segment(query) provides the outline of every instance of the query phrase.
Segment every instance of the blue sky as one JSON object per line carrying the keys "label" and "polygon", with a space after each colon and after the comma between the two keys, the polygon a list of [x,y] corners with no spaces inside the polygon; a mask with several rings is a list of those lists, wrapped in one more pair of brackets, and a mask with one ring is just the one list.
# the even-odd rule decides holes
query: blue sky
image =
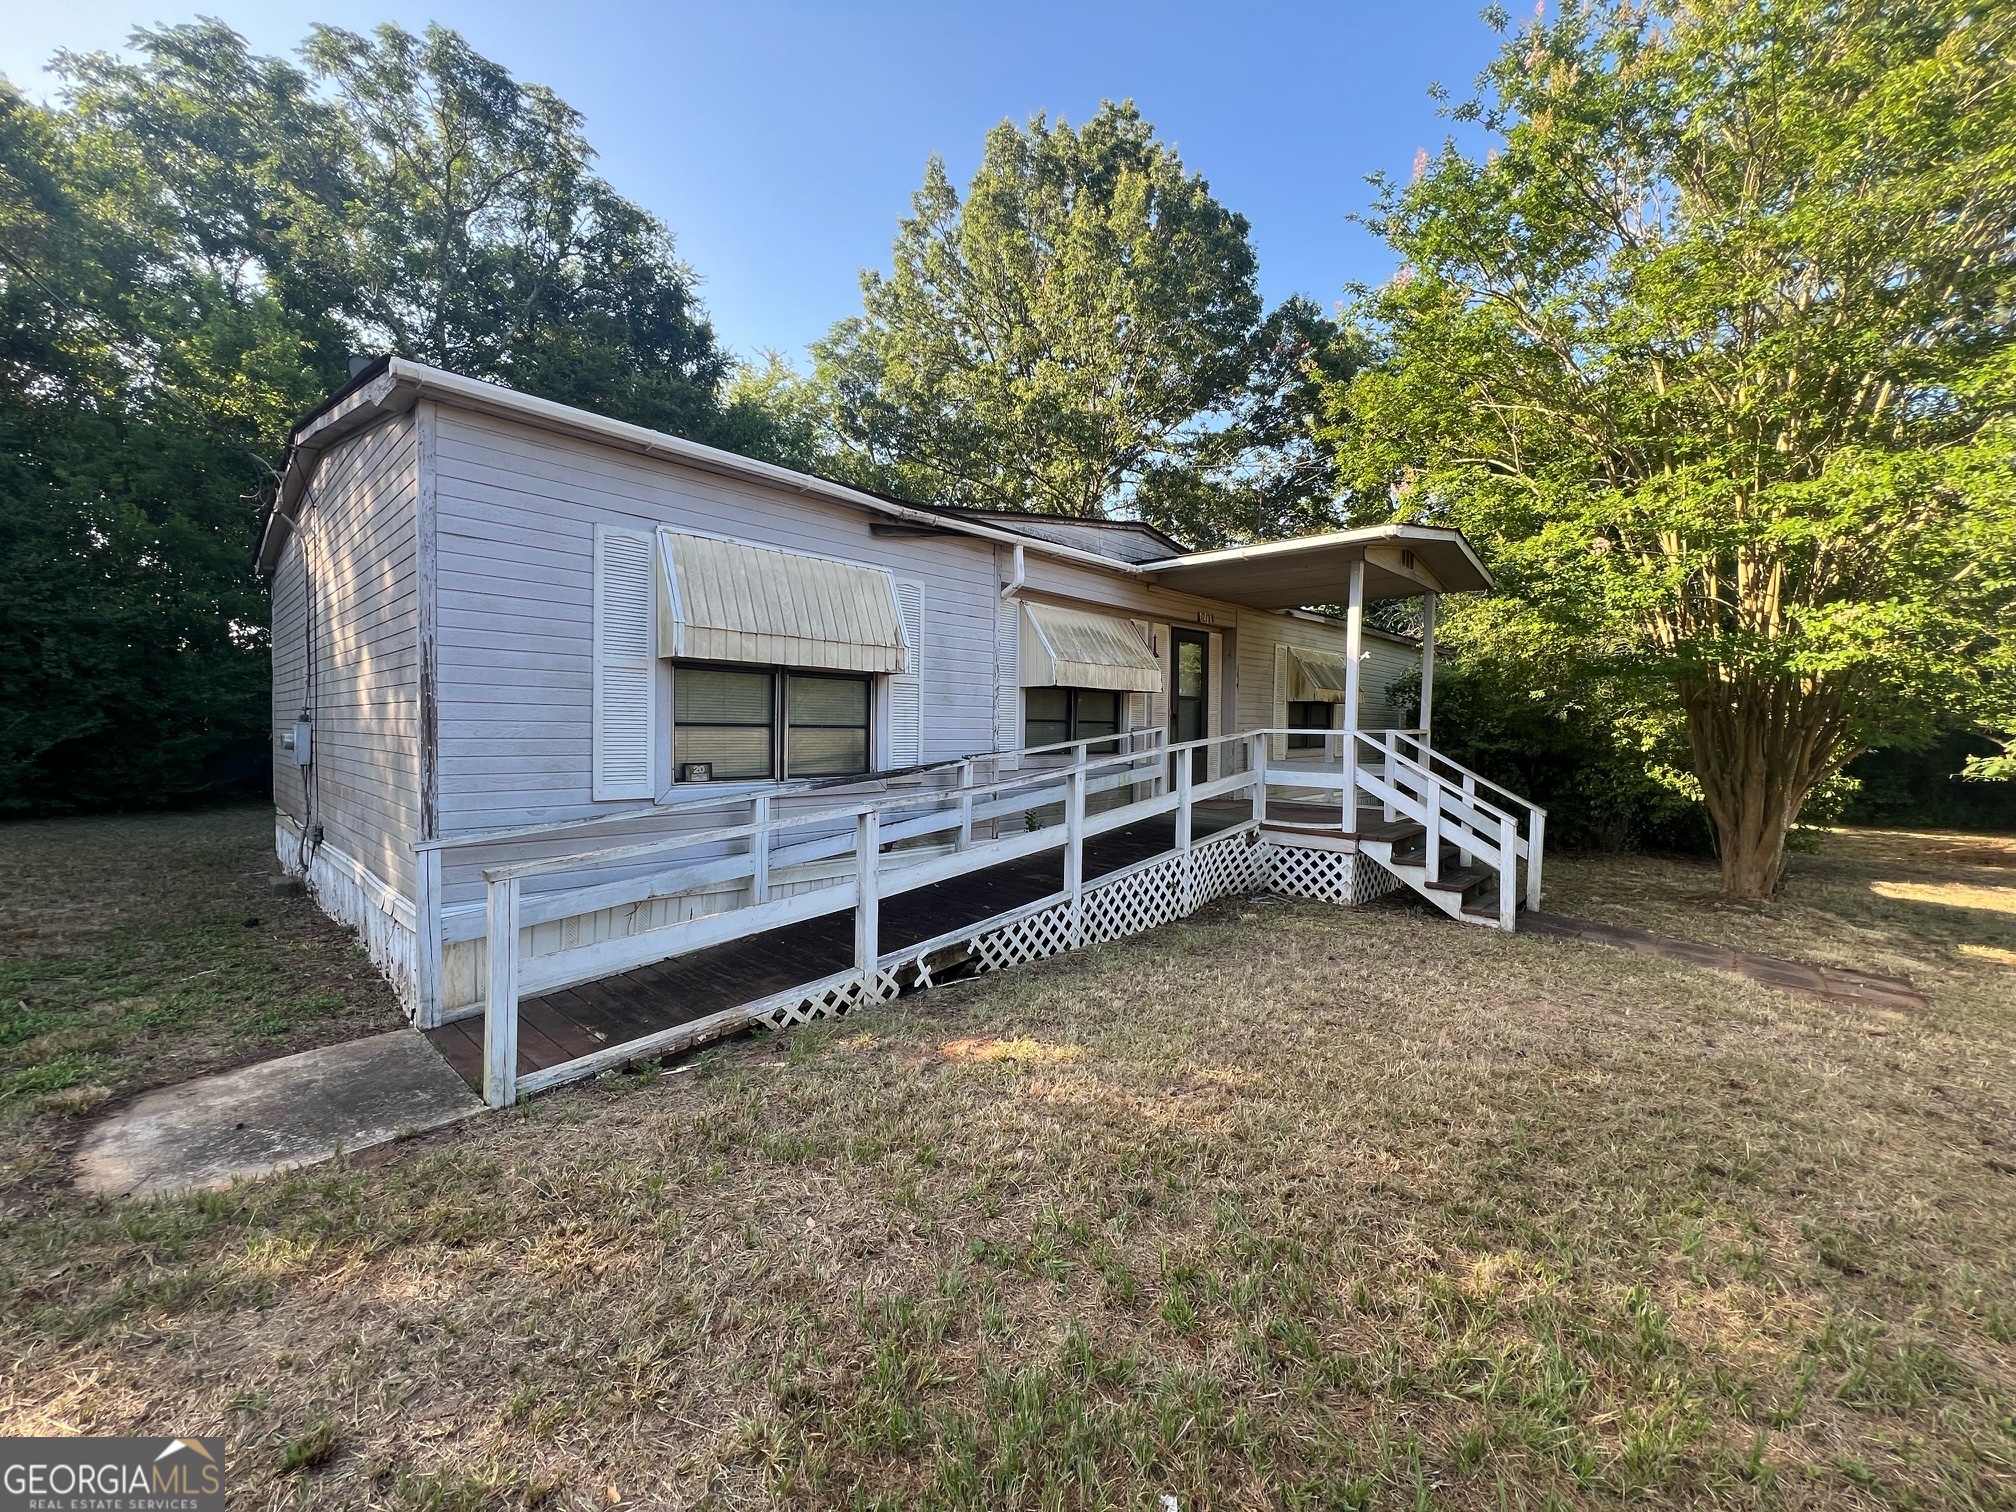
{"label": "blue sky", "polygon": [[1332,305],[1350,280],[1380,281],[1393,266],[1385,248],[1346,220],[1368,204],[1367,172],[1407,173],[1418,149],[1436,146],[1449,131],[1425,93],[1435,80],[1462,94],[1494,49],[1477,0],[1418,0],[1406,5],[1016,3],[989,7],[910,4],[647,4],[602,0],[410,3],[406,0],[199,0],[185,11],[156,0],[10,0],[0,36],[0,71],[36,95],[52,88],[43,67],[56,49],[119,48],[132,27],[218,14],[262,51],[289,53],[316,19],[362,30],[389,18],[416,30],[433,19],[454,27],[520,78],[549,84],[584,114],[606,177],[674,229],[725,344],[746,355],[771,347],[795,358],[835,320],[858,309],[858,270],[886,264],[894,227],[934,150],[963,185],[991,125],[1043,110],[1078,122],[1106,98],[1131,98],[1227,205],[1250,219],[1268,301],[1300,292]]}

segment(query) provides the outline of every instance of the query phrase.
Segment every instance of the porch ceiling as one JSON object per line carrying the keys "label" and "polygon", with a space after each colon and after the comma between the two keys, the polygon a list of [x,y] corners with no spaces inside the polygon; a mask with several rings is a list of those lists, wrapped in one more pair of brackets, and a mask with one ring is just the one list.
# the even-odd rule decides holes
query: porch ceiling
{"label": "porch ceiling", "polygon": [[1367,603],[1437,592],[1488,591],[1494,583],[1462,533],[1452,529],[1405,525],[1381,526],[1191,555],[1146,567],[1146,575],[1167,588],[1266,610],[1342,604],[1346,601],[1351,564],[1362,559],[1366,564],[1365,599]]}

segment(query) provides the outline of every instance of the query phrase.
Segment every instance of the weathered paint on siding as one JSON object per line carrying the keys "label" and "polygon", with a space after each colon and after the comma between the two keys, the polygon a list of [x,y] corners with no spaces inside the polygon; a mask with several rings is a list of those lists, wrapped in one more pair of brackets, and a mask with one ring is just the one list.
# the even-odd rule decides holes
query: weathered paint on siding
{"label": "weathered paint on siding", "polygon": [[[399,416],[341,443],[321,460],[294,540],[290,542],[274,580],[274,625],[276,798],[284,813],[323,827],[325,841],[404,897],[412,897],[419,805],[417,580],[415,566],[417,467],[413,420]],[[312,704],[312,758],[305,796],[291,759],[278,749],[279,731],[291,727],[305,700]],[[313,682],[306,687],[309,655],[313,657]]]}
{"label": "weathered paint on siding", "polygon": [[272,701],[270,750],[275,807],[299,823],[305,816],[305,793],[302,770],[296,765],[292,752],[282,748],[281,739],[300,715],[306,691],[307,647],[305,640],[307,600],[303,549],[298,535],[288,540],[270,584],[271,616]]}

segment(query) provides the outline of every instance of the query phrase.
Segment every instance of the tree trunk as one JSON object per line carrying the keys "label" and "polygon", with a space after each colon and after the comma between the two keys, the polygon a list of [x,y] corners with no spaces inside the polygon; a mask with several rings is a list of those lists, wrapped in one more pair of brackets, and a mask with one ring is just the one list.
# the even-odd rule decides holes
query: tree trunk
{"label": "tree trunk", "polygon": [[1786,837],[1811,790],[1834,772],[1848,753],[1843,690],[1832,683],[1788,676],[1759,676],[1738,670],[1680,683],[1695,772],[1717,834],[1724,895],[1753,900],[1771,898],[1782,880]]}

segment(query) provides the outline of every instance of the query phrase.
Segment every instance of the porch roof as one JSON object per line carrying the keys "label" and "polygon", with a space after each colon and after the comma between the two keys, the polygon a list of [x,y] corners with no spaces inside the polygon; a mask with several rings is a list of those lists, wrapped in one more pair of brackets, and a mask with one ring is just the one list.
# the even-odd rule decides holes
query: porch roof
{"label": "porch roof", "polygon": [[1494,583],[1464,536],[1454,529],[1398,524],[1384,525],[1190,555],[1141,568],[1147,578],[1171,589],[1263,609],[1281,609],[1345,603],[1351,566],[1360,559],[1366,563],[1365,601],[1369,603],[1436,592],[1487,591]]}

